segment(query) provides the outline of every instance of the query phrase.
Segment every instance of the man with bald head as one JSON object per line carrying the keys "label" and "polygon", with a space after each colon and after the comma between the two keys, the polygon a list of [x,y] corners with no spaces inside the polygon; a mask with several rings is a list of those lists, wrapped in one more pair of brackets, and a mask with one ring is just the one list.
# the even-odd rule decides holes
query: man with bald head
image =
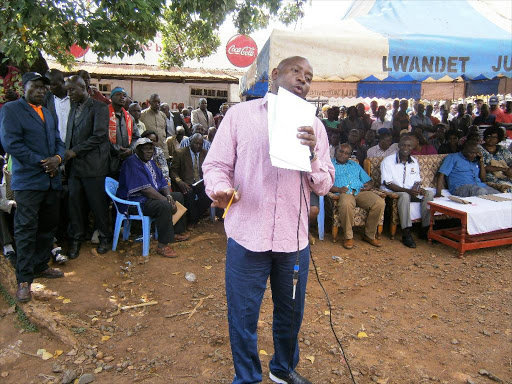
{"label": "man with bald head", "polygon": [[[262,374],[257,345],[257,328],[260,307],[269,276],[274,304],[273,332],[274,355],[270,363],[270,379],[277,383],[307,384],[311,382],[295,371],[299,358],[299,349],[297,337],[302,321],[309,264],[308,214],[311,194],[326,195],[334,182],[334,169],[330,160],[327,136],[324,126],[318,118],[311,116],[312,126],[297,127],[297,139],[310,150],[311,173],[273,167],[269,154],[268,117],[268,95],[264,98],[233,105],[225,115],[203,165],[204,179],[207,192],[216,207],[226,208],[232,198],[232,203],[225,219],[225,228],[228,239],[226,258],[226,290],[230,339],[235,373],[233,384],[262,382]],[[280,87],[303,99],[308,95],[313,76],[313,69],[306,58],[295,56],[283,60],[271,73],[272,93],[276,95]],[[282,111],[289,114],[295,111]]]}
{"label": "man with bald head", "polygon": [[108,201],[104,189],[105,176],[109,173],[109,154],[110,146],[108,137],[109,123],[109,106],[104,103],[92,98],[87,91],[86,85],[81,77],[74,75],[65,82],[72,105],[67,125],[65,162],[68,179],[69,201],[69,217],[71,232],[71,241],[68,253],[69,258],[73,259],[79,256],[81,245],[85,239],[86,231],[84,223],[86,222],[84,206],[87,202],[94,217],[95,225],[99,232],[100,243],[97,248],[98,253],[106,253],[110,248],[109,243],[112,237],[108,219]]}
{"label": "man with bald head", "polygon": [[199,108],[192,111],[191,116],[191,121],[192,125],[196,124],[200,124],[204,127],[208,127],[215,126],[215,122],[213,116],[211,112],[207,110],[207,101],[204,97],[199,100]]}
{"label": "man with bald head", "polygon": [[159,94],[152,94],[149,99],[150,107],[142,111],[141,115],[140,120],[144,123],[146,130],[154,131],[158,135],[158,140],[157,144],[163,151],[166,159],[168,159],[169,155],[167,147],[165,141],[167,136],[167,116],[160,109],[161,102]]}

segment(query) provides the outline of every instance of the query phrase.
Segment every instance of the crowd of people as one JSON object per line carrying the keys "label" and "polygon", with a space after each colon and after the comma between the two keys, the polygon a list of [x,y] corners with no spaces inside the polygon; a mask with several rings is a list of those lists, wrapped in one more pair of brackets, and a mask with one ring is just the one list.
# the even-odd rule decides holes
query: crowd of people
{"label": "crowd of people", "polygon": [[[371,102],[367,112],[363,102],[349,108],[325,105],[320,114],[328,135],[331,156],[336,172],[335,182],[330,192],[336,195],[338,218],[344,233],[343,246],[348,249],[353,248],[353,237],[354,209],[359,206],[368,212],[363,240],[377,247],[383,245],[376,236],[376,228],[384,210],[384,201],[375,192],[370,178],[362,167],[366,158],[381,157],[381,189],[398,195],[398,212],[402,229],[402,243],[409,247],[417,247],[411,233],[410,202],[421,202],[421,228],[420,237],[426,239],[430,221],[428,202],[442,195],[446,183],[450,194],[463,197],[501,192],[485,183],[497,184],[503,190],[512,190],[512,144],[507,144],[506,138],[512,138],[512,100],[502,101],[501,106],[498,97],[492,96],[485,105],[481,99],[475,99],[475,104],[454,103],[448,108],[445,103],[435,102],[426,105],[422,102],[413,102],[410,106],[408,100],[395,100],[393,104],[379,105],[376,100]],[[447,154],[438,173],[436,191],[421,189],[420,169],[416,156]],[[310,220],[316,219],[314,213]]]}
{"label": "crowd of people", "polygon": [[[205,192],[201,167],[228,106],[224,103],[215,117],[207,108],[207,99],[200,99],[197,110],[180,104],[177,110],[171,111],[168,103],[162,103],[158,94],[149,95],[147,102],[134,102],[123,88],[115,86],[107,97],[90,85],[91,75],[83,70],[68,76],[56,69],[49,70],[44,76],[36,72],[21,73],[15,68],[1,63],[0,74],[3,78],[3,92],[0,107],[0,135],[5,166],[4,192],[1,197],[0,232],[4,255],[15,266],[18,283],[17,299],[22,302],[31,300],[30,285],[35,277],[57,278],[64,276],[60,269],[48,266],[51,258],[58,265],[79,257],[82,244],[88,239],[97,244],[97,253],[104,254],[112,247],[113,221],[110,200],[105,192],[105,177],[111,177],[119,182],[117,197],[139,203],[143,214],[153,218],[159,236],[156,253],[164,257],[178,257],[171,243],[189,239],[188,228],[197,224],[201,217],[208,216],[211,201]],[[177,211],[177,201],[188,210],[173,226],[172,216]],[[122,213],[133,214],[136,207],[121,206]],[[220,220],[220,211],[215,211]]]}

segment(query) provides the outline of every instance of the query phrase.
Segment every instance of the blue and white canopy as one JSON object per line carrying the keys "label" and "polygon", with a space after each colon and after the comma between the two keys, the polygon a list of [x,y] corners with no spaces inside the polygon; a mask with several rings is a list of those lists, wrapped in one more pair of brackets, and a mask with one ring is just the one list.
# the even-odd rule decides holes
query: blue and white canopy
{"label": "blue and white canopy", "polygon": [[399,87],[401,82],[421,88],[421,82],[482,80],[500,77],[512,77],[512,37],[511,2],[486,0],[439,0],[421,1],[399,0],[356,0],[345,16],[337,25],[321,26],[313,30],[297,32],[274,30],[254,63],[240,82],[241,93],[255,96],[265,92],[269,74],[283,58],[296,55],[307,57],[314,68],[314,81],[358,82],[358,95],[363,96],[367,87]]}

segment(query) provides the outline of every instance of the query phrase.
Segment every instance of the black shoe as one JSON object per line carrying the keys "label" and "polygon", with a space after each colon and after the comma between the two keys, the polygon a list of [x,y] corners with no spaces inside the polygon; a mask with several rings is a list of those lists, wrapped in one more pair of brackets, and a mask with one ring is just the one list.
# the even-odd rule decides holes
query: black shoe
{"label": "black shoe", "polygon": [[286,374],[284,375],[271,372],[269,374],[270,379],[274,382],[276,383],[285,384],[312,384],[310,381],[300,375],[295,371],[290,372],[292,373]]}
{"label": "black shoe", "polygon": [[410,233],[406,233],[408,234],[403,234],[402,239],[403,244],[407,247],[412,248],[416,248],[416,244],[413,238]]}
{"label": "black shoe", "polygon": [[72,242],[69,248],[68,255],[69,259],[76,259],[79,255],[80,250],[81,246],[81,244],[82,243],[74,241],[76,242]]}
{"label": "black shoe", "polygon": [[104,239],[100,239],[100,242],[97,248],[97,252],[100,254],[104,254],[107,253],[110,249],[110,243],[108,240]]}
{"label": "black shoe", "polygon": [[39,273],[35,274],[34,278],[46,278],[51,279],[60,278],[64,277],[64,274],[60,269],[56,268],[47,268],[46,270]]}

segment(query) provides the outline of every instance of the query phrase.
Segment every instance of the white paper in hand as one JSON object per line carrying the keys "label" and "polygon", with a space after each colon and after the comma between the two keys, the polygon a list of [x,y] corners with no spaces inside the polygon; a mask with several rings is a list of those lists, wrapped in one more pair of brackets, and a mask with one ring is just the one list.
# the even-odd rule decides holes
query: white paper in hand
{"label": "white paper in hand", "polygon": [[277,96],[270,94],[268,96],[268,121],[271,161],[273,166],[281,168],[311,172],[310,153],[309,147],[302,144],[297,136],[298,132],[297,129],[301,126],[312,126],[314,121],[316,109],[313,105],[281,87],[280,86]]}

